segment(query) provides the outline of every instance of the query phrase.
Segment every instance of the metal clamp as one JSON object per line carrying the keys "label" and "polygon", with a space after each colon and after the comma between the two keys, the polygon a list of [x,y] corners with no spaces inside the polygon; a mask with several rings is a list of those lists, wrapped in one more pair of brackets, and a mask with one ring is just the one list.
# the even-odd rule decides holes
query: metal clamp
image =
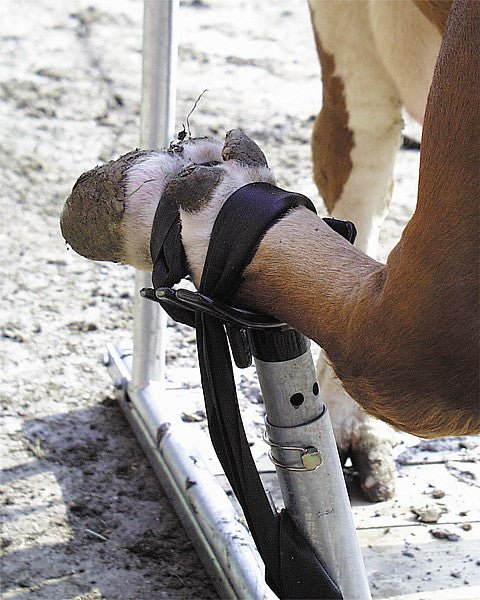
{"label": "metal clamp", "polygon": [[323,462],[323,459],[317,448],[310,446],[306,447],[288,446],[284,446],[272,442],[269,438],[266,430],[264,430],[263,439],[270,447],[285,451],[299,452],[301,461],[303,466],[298,466],[282,463],[275,458],[271,450],[268,453],[268,457],[275,466],[286,470],[299,472],[312,471],[316,470]]}

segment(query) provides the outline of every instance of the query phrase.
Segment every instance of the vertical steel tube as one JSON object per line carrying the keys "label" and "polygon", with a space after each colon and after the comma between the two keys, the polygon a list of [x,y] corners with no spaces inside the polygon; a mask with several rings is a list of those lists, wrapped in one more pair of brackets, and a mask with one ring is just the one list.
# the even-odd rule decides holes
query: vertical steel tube
{"label": "vertical steel tube", "polygon": [[[296,344],[277,343],[277,347],[290,348],[290,356],[269,356],[268,344],[254,348],[255,360],[266,411],[267,436],[272,446],[271,453],[274,463],[282,465],[276,468],[284,502],[292,517],[323,561],[332,577],[340,588],[346,600],[367,600],[371,598],[362,556],[356,535],[348,496],[327,410],[321,399],[314,365],[310,350],[306,351],[297,340]],[[309,448],[310,452],[302,456],[302,452],[295,448]],[[305,470],[303,465],[312,466],[319,464],[315,470]],[[299,336],[295,332],[287,331],[282,335]]]}
{"label": "vertical steel tube", "polygon": [[[142,148],[166,147],[174,136],[176,91],[176,70],[178,49],[175,26],[175,20],[180,0],[144,0],[144,27],[141,117],[141,135],[140,144]],[[166,335],[166,314],[157,304],[140,297],[138,289],[151,286],[150,274],[136,271],[135,283],[132,380],[130,385],[135,389],[146,387],[151,379],[163,382],[165,373]]]}

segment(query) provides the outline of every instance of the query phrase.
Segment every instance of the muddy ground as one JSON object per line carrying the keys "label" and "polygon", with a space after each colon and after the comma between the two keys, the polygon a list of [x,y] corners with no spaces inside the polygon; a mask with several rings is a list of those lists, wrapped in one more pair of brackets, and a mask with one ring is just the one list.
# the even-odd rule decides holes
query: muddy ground
{"label": "muddy ground", "polygon": [[[58,217],[64,201],[79,173],[138,146],[140,97],[142,0],[2,0],[0,4],[1,180],[1,387],[3,546],[2,589],[5,599],[86,599],[217,598],[215,592],[190,543],[114,401],[110,379],[101,361],[105,344],[131,338],[132,321],[133,273],[130,268],[88,262],[67,249],[60,235]],[[213,0],[183,1],[179,16],[178,129],[200,92],[210,89],[191,119],[194,135],[218,135],[235,126],[241,126],[261,144],[281,184],[316,198],[312,183],[308,139],[322,97],[314,46],[304,0],[279,0],[272,2]],[[399,157],[395,203],[383,239],[383,256],[397,237],[414,206],[417,153],[403,152]],[[170,364],[191,365],[195,363],[193,334],[171,326]]]}

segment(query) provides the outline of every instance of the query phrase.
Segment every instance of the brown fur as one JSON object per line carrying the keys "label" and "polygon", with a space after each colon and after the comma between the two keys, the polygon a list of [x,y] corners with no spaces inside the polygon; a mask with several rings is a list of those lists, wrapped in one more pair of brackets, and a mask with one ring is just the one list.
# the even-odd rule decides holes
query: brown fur
{"label": "brown fur", "polygon": [[[312,139],[313,162],[314,168],[314,179],[329,211],[333,210],[335,204],[341,195],[352,169],[350,154],[354,144],[352,131],[348,127],[349,118],[344,97],[344,86],[342,80],[334,75],[335,67],[334,57],[323,50],[319,37],[315,34],[316,47],[322,70],[323,92],[323,98],[322,109],[315,121]],[[333,148],[337,149],[335,153],[331,152]]]}
{"label": "brown fur", "polygon": [[414,3],[429,21],[434,24],[442,36],[445,29],[448,16],[452,4],[452,0],[413,0]]}
{"label": "brown fur", "polygon": [[475,4],[466,0],[457,0],[453,5],[438,60],[426,110],[422,148],[417,210],[384,266],[349,246],[306,209],[295,210],[266,234],[253,261],[246,271],[240,295],[244,302],[288,322],[318,342],[326,351],[345,388],[367,411],[405,431],[426,437],[471,434],[480,432],[479,379],[480,351],[479,303],[480,251],[480,187],[478,146],[480,49],[480,14]]}

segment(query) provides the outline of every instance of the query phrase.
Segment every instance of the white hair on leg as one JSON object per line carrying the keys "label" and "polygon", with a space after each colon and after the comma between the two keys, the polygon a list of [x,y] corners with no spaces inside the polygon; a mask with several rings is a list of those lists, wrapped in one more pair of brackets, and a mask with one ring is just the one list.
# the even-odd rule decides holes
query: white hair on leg
{"label": "white hair on leg", "polygon": [[186,253],[189,258],[189,265],[194,281],[197,287],[200,281],[214,223],[226,199],[239,189],[247,184],[257,182],[265,182],[274,185],[275,181],[273,173],[267,166],[247,166],[235,160],[229,160],[222,165],[225,175],[215,189],[208,204],[201,211],[193,213],[182,210],[180,211],[182,224],[182,240]]}
{"label": "white hair on leg", "polygon": [[149,154],[143,156],[130,166],[125,176],[126,199],[124,221],[125,240],[124,245],[124,262],[142,270],[151,270],[152,264],[149,248],[152,225],[158,203],[169,181],[183,169],[193,164],[197,164],[221,161],[222,144],[213,140],[205,138],[201,138],[188,141],[181,145],[181,150],[169,151],[153,151]]}

